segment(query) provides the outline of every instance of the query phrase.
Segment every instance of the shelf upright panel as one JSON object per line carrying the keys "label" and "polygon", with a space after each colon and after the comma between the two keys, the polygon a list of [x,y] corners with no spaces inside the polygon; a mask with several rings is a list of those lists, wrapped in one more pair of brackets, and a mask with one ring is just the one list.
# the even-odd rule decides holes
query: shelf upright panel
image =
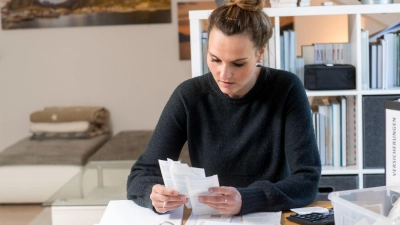
{"label": "shelf upright panel", "polygon": [[202,39],[201,34],[203,30],[202,21],[208,18],[208,17],[211,12],[211,10],[200,10],[202,11],[196,10],[198,11],[189,11],[190,29],[190,35],[191,57],[192,77],[194,77],[202,75],[203,73],[202,45]]}
{"label": "shelf upright panel", "polygon": [[192,77],[200,76],[203,73],[202,68],[202,63],[203,65],[202,58],[202,53],[201,26],[201,20],[190,20],[190,34],[191,55]]}

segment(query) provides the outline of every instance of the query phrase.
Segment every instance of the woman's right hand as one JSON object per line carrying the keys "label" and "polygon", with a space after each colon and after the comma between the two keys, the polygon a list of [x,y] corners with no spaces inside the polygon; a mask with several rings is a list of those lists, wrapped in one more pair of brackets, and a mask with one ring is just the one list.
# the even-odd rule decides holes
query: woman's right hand
{"label": "woman's right hand", "polygon": [[177,208],[181,206],[183,204],[187,202],[187,199],[185,195],[181,195],[175,190],[166,188],[164,185],[157,184],[152,187],[152,192],[150,195],[150,199],[152,200],[152,204],[156,211],[160,213],[164,213]]}

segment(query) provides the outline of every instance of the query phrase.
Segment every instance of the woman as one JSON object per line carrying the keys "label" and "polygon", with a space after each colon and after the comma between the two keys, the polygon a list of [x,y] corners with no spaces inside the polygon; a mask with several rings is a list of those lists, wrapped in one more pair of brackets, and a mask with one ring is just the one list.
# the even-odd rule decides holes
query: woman
{"label": "woman", "polygon": [[171,159],[177,160],[183,145],[187,140],[192,167],[205,168],[206,176],[217,174],[221,187],[212,188],[208,191],[221,195],[217,196],[199,196],[198,201],[224,213],[233,215],[264,211],[279,211],[304,206],[312,202],[316,197],[321,170],[320,159],[313,130],[309,104],[302,83],[294,74],[285,71],[259,66],[272,30],[268,16],[262,11],[263,0],[231,0],[213,11],[209,18],[209,38],[207,60],[211,73],[185,81],[177,87],[165,107],[146,150],[134,165],[128,178],[127,197],[138,204],[153,209],[160,214],[177,208],[187,201],[186,197],[173,190],[164,187],[157,159]]}

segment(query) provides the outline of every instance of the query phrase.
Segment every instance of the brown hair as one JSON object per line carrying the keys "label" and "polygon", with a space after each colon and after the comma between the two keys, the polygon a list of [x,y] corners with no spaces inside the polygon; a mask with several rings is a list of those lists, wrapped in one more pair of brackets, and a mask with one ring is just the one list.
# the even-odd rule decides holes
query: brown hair
{"label": "brown hair", "polygon": [[249,34],[253,43],[255,48],[259,49],[265,46],[272,35],[272,26],[269,17],[262,11],[264,6],[264,0],[226,0],[225,4],[219,7],[212,12],[208,19],[209,24],[208,27],[208,35],[213,28],[216,28],[228,36],[245,33]]}

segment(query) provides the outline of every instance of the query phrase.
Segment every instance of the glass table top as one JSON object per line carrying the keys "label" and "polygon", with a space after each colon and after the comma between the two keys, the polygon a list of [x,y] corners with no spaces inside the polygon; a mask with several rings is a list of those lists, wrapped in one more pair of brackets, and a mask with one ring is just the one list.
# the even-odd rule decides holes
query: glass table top
{"label": "glass table top", "polygon": [[126,185],[128,176],[131,168],[135,161],[136,160],[125,160],[123,161],[91,161],[82,168],[81,172],[76,175],[59,190],[45,202],[44,201],[43,206],[107,206],[110,200],[126,200]]}

